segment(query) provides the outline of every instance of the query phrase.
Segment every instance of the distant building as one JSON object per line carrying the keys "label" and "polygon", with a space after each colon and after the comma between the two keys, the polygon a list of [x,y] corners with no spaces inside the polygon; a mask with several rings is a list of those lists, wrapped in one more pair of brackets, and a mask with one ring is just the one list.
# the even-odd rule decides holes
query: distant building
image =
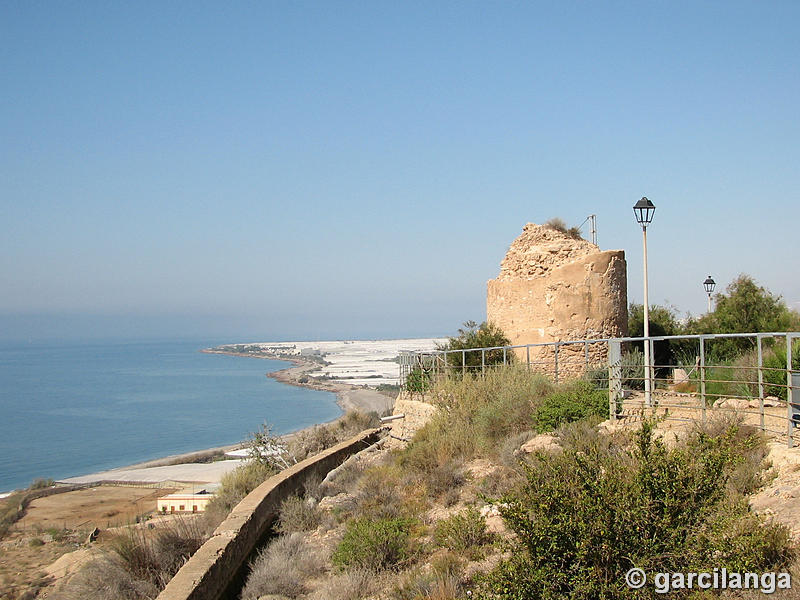
{"label": "distant building", "polygon": [[160,514],[184,513],[191,513],[204,512],[208,503],[215,495],[214,491],[204,489],[197,492],[182,491],[157,498],[157,509]]}
{"label": "distant building", "polygon": [[322,354],[320,350],[319,349],[309,348],[302,348],[300,351],[300,356],[321,356]]}

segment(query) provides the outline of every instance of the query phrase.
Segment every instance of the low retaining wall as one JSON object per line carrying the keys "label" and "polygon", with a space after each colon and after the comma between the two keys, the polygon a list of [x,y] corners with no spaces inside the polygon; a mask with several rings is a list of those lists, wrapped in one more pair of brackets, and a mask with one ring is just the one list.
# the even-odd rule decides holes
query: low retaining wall
{"label": "low retaining wall", "polygon": [[248,562],[251,556],[269,534],[281,503],[290,496],[302,493],[304,484],[310,478],[320,479],[350,456],[366,448],[378,440],[381,429],[371,429],[301,462],[268,479],[241,501],[223,522],[180,570],[159,595],[156,600],[220,600],[237,597],[244,579]]}

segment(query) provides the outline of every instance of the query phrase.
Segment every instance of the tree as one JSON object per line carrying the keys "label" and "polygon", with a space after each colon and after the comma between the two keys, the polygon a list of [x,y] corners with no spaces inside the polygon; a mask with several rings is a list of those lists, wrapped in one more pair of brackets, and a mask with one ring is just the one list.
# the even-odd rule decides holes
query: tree
{"label": "tree", "polygon": [[[449,338],[445,344],[437,344],[437,350],[444,351],[454,351],[481,348],[499,348],[494,350],[488,350],[484,352],[464,352],[463,361],[467,369],[473,369],[480,368],[483,364],[487,366],[504,363],[504,354],[508,363],[512,360],[513,352],[503,352],[502,347],[510,345],[510,341],[499,327],[492,323],[484,322],[479,325],[474,321],[465,321],[463,327],[458,330],[458,336]],[[462,357],[461,353],[456,352],[448,354],[448,366],[460,367],[462,363]]]}
{"label": "tree", "polygon": [[[682,334],[682,328],[679,322],[676,309],[668,306],[652,305],[649,310],[649,336],[672,336]],[[629,306],[628,329],[630,337],[642,337],[644,333],[644,308],[642,304],[631,303]],[[672,343],[665,341],[663,342],[654,342],[653,347],[654,353],[653,364],[660,368],[675,364],[675,355]],[[637,342],[632,345],[643,352],[643,342]],[[664,369],[657,369],[657,378],[665,375]]]}
{"label": "tree", "polygon": [[[750,275],[741,274],[727,286],[726,293],[720,293],[715,296],[715,307],[714,311],[688,323],[687,330],[692,333],[745,333],[789,331],[800,328],[800,314],[789,309],[781,297],[758,285]],[[731,358],[753,347],[753,341],[749,339],[732,339],[714,341],[716,358]]]}

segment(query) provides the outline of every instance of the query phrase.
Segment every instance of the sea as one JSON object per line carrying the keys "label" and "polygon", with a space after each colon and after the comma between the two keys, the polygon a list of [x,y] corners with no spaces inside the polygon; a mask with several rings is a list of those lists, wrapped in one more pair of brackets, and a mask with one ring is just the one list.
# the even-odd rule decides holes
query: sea
{"label": "sea", "polygon": [[280,383],[265,374],[291,366],[288,362],[203,353],[199,350],[216,345],[220,341],[122,341],[0,344],[0,493],[26,487],[36,478],[64,479],[180,453],[239,443],[267,422],[278,435],[337,418],[342,413],[333,394]]}

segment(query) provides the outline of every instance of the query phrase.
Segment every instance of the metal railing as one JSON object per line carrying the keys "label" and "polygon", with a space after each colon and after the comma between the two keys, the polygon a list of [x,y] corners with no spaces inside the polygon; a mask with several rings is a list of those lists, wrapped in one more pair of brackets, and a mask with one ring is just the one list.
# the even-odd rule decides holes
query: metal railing
{"label": "metal railing", "polygon": [[[533,344],[424,352],[402,352],[399,357],[400,383],[408,388],[424,386],[444,377],[479,375],[513,364],[541,373],[557,383],[566,379],[582,378],[603,389],[609,389],[609,418],[634,418],[648,413],[669,420],[706,422],[710,410],[717,413],[736,412],[748,423],[769,434],[784,437],[791,448],[800,423],[800,332],[716,334],[586,339]],[[643,344],[649,344],[650,365],[644,365]]]}

